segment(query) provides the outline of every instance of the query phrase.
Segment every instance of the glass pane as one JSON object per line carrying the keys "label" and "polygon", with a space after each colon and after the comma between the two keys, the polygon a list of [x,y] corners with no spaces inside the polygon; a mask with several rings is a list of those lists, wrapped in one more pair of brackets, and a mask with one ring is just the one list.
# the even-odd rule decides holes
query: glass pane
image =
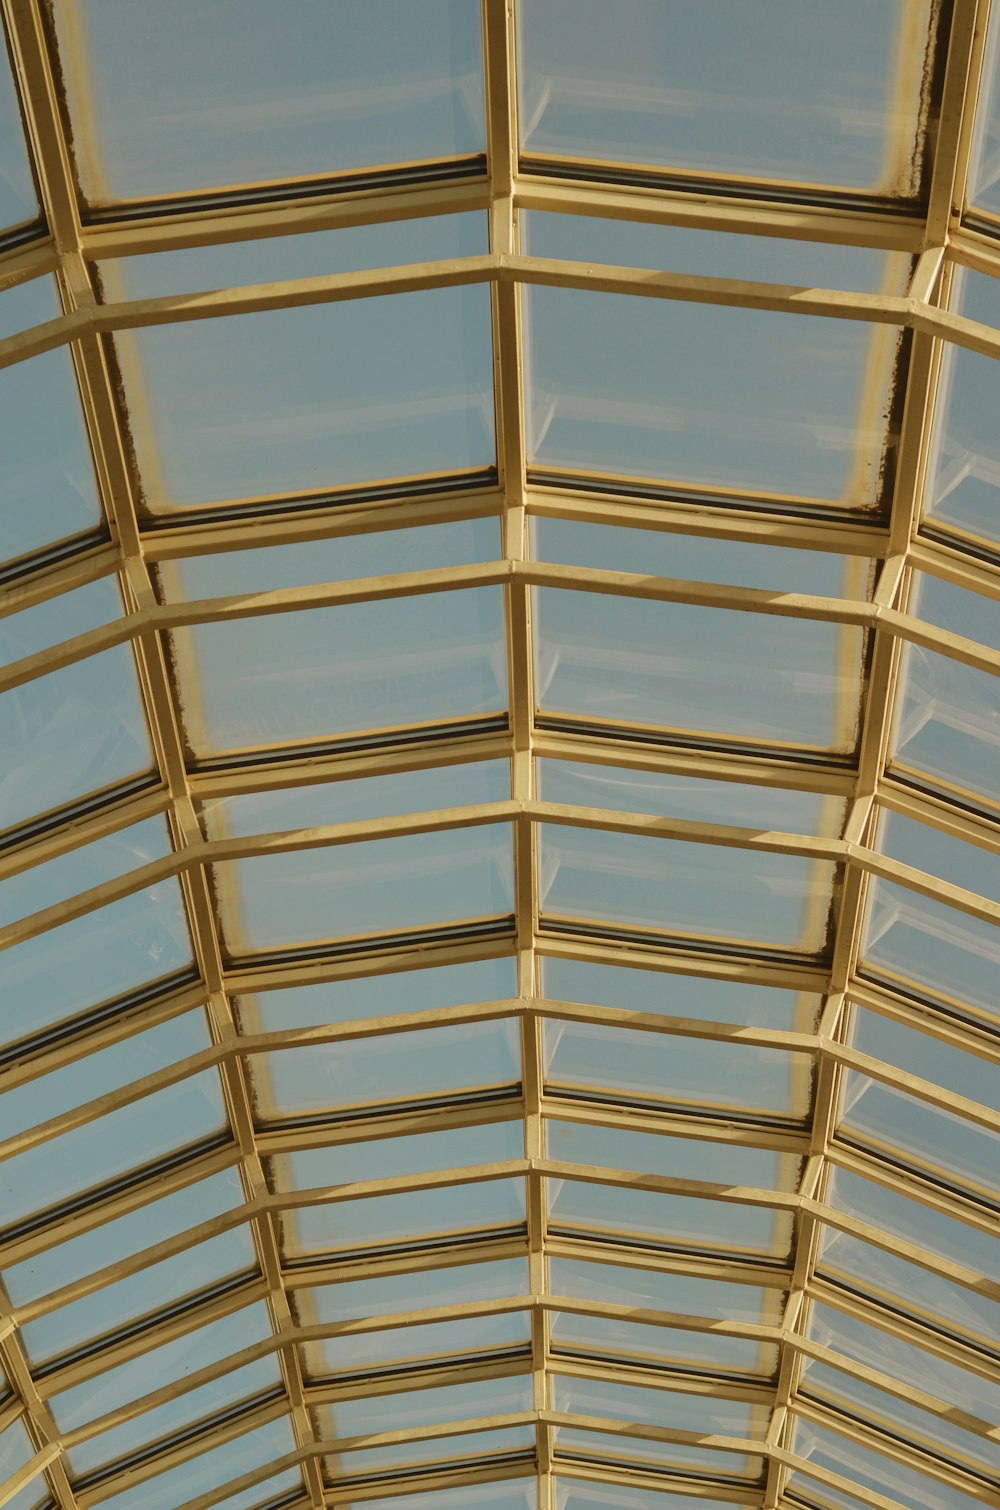
{"label": "glass pane", "polygon": [[508,800],[511,792],[509,761],[498,760],[440,767],[248,794],[202,805],[209,837],[213,839],[314,827]]}
{"label": "glass pane", "polygon": [[4,38],[0,36],[0,159],[3,163],[3,171],[0,177],[0,226],[5,227],[36,218],[39,212],[33,184],[20,109]]}
{"label": "glass pane", "polygon": [[485,1483],[453,1489],[436,1490],[429,1494],[420,1493],[365,1501],[366,1510],[536,1510],[537,1486],[533,1478],[530,1483]]}
{"label": "glass pane", "polygon": [[167,980],[176,971],[188,971],[193,959],[178,880],[170,878],[9,948],[0,955],[0,989],[8,1006],[2,1031],[6,1041],[34,1035],[60,1021],[154,982]]}
{"label": "glass pane", "polygon": [[533,287],[525,292],[529,462],[534,466],[651,479],[672,486],[688,484],[760,494],[778,494],[857,509],[875,505],[882,477],[896,333],[857,322],[575,289]]}
{"label": "glass pane", "polygon": [[[818,1466],[852,1479],[860,1489],[870,1489],[915,1510],[972,1510],[983,1503],[892,1458],[856,1443],[849,1437],[798,1419],[792,1441],[792,1450]],[[824,1486],[821,1491],[823,1497],[835,1504],[850,1504],[839,1493]]]}
{"label": "glass pane", "polygon": [[984,1277],[1000,1281],[1000,1247],[995,1238],[983,1231],[940,1213],[931,1208],[867,1179],[836,1167],[831,1173],[826,1202],[834,1208],[880,1228],[885,1232],[911,1242],[930,1253],[964,1266],[978,1270]]}
{"label": "glass pane", "polygon": [[671,775],[621,766],[603,765],[539,758],[536,762],[536,779],[539,797],[552,802],[678,818],[700,822],[776,830],[790,833],[838,835],[842,827],[843,802],[815,793],[768,786],[748,786],[737,783]]}
{"label": "glass pane", "polygon": [[947,1420],[919,1408],[911,1403],[828,1365],[812,1360],[806,1360],[800,1389],[806,1397],[819,1400],[849,1415],[862,1417],[868,1425],[899,1436],[923,1450],[956,1462],[963,1468],[989,1472],[996,1469],[998,1461],[996,1446]]}
{"label": "glass pane", "polygon": [[496,824],[310,850],[270,854],[214,867],[219,883],[223,931],[228,948],[235,954],[322,939],[384,935],[479,918],[501,918],[513,913],[513,857],[510,824]]}
{"label": "glass pane", "polygon": [[519,7],[521,75],[520,107],[522,151],[560,158],[586,158],[770,180],[785,178],[899,195],[915,192],[918,167],[914,154],[919,115],[928,6],[899,0],[874,8],[863,0],[842,0],[835,10],[821,11],[786,0],[769,0],[751,10],[716,0],[692,8],[677,1],[627,0],[612,14],[595,0],[527,0]]}
{"label": "glass pane", "polygon": [[[271,1462],[295,1449],[296,1443],[289,1418],[282,1417],[219,1446],[209,1446],[207,1451],[163,1473],[108,1498],[104,1503],[121,1510],[171,1510],[203,1492],[206,1485],[217,1486]],[[290,1482],[297,1483],[298,1474]]]}
{"label": "glass pane", "polygon": [[461,1305],[479,1300],[497,1299],[530,1293],[527,1258],[474,1263],[424,1271],[406,1272],[363,1280],[353,1280],[296,1291],[296,1305],[305,1326],[449,1305]]}
{"label": "glass pane", "polygon": [[217,1502],[212,1510],[264,1510],[301,1489],[302,1481],[300,1469],[295,1468],[257,1483],[253,1488],[243,1491]]}
{"label": "glass pane", "polygon": [[[931,623],[996,650],[1000,650],[1000,607],[994,599],[927,572],[914,572],[908,605],[909,612]],[[1000,284],[998,284],[996,318],[1000,324]]]}
{"label": "glass pane", "polygon": [[[935,523],[967,532],[995,547],[1000,538],[996,490],[1000,484],[1000,454],[993,420],[1000,402],[1000,367],[994,359],[945,341],[943,345],[940,386],[935,408],[934,443],[925,491],[925,511]],[[1000,324],[1000,284],[986,277],[972,278],[957,270],[952,292],[951,305],[965,316],[995,326]]]}
{"label": "glass pane", "polygon": [[189,738],[199,756],[230,748],[323,739],[410,724],[432,724],[502,712],[507,706],[507,676],[502,594],[500,588],[481,588],[203,625],[174,635]]}
{"label": "glass pane", "polygon": [[262,592],[409,572],[497,559],[502,554],[498,518],[490,516],[427,526],[376,531],[359,535],[340,535],[322,540],[178,559],[161,563],[159,571],[167,599],[186,600]]}
{"label": "glass pane", "polygon": [[29,1462],[34,1454],[34,1449],[25,1427],[20,1420],[16,1420],[0,1433],[0,1484],[8,1480]]}
{"label": "glass pane", "polygon": [[54,905],[169,854],[172,846],[164,817],[154,817],[140,823],[131,825],[90,844],[82,846],[0,882],[0,920],[5,925]]}
{"label": "glass pane", "polygon": [[971,1186],[974,1194],[992,1197],[996,1190],[996,1172],[1000,1166],[1000,1136],[947,1111],[930,1107],[926,1103],[862,1074],[846,1073],[839,1129],[840,1134],[880,1151],[884,1148],[910,1165],[925,1165],[945,1180]]}
{"label": "glass pane", "polygon": [[[626,1436],[617,1430],[604,1434],[598,1431],[578,1430],[559,1426],[554,1431],[556,1466],[561,1458],[595,1460],[633,1465],[654,1472],[665,1470],[698,1476],[702,1475],[723,1476],[732,1482],[736,1478],[758,1478],[761,1471],[761,1460],[710,1448],[644,1440]],[[654,1424],[668,1424],[657,1420]],[[619,1503],[632,1503],[627,1499]]]}
{"label": "glass pane", "polygon": [[820,1272],[835,1277],[852,1289],[868,1294],[890,1309],[930,1320],[994,1349],[1000,1326],[1000,1304],[887,1251],[830,1229],[825,1229]]}
{"label": "glass pane", "polygon": [[[266,1304],[260,1303],[240,1309],[187,1333],[52,1397],[52,1409],[61,1430],[70,1431],[142,1396],[272,1336]],[[164,1434],[172,1425],[180,1425],[205,1412],[206,1406],[191,1415],[192,1395],[182,1396],[113,1430],[152,1435]],[[205,1390],[221,1394],[220,1405],[235,1397],[228,1382],[236,1376],[225,1376],[195,1392],[200,1398]],[[73,1450],[71,1460],[78,1472],[86,1471],[97,1455],[95,1448],[81,1446]],[[239,1394],[250,1393],[244,1387]]]}
{"label": "glass pane", "polygon": [[960,1410],[991,1420],[1000,1419],[1000,1386],[979,1374],[957,1366],[829,1306],[812,1303],[807,1334],[814,1340],[855,1361],[866,1365],[920,1391],[929,1393]]}
{"label": "glass pane", "polygon": [[[352,1451],[328,1462],[332,1480],[338,1486],[356,1476],[368,1474],[375,1475],[411,1464],[418,1464],[445,1459],[450,1461],[477,1460],[488,1454],[535,1454],[535,1432],[530,1426],[472,1433],[462,1433],[376,1449]],[[533,1501],[529,1510],[536,1510]]]}
{"label": "glass pane", "polygon": [[[13,824],[148,769],[152,760],[131,649],[122,644],[0,694],[0,792],[5,824]],[[13,661],[121,617],[121,602],[114,578],[105,578],[0,621],[0,651],[5,661]]]}
{"label": "glass pane", "polygon": [[[201,1181],[193,1182],[179,1191],[36,1254],[5,1269],[5,1284],[15,1306],[60,1289],[118,1260],[122,1261],[176,1234],[242,1204],[244,1197],[237,1169],[233,1168]],[[150,1278],[145,1292],[132,1291],[139,1311],[152,1310],[162,1295],[160,1274],[149,1268],[139,1273]],[[99,1315],[102,1291],[77,1304],[91,1306],[96,1331],[105,1326]],[[129,1284],[142,1285],[139,1274]]]}
{"label": "glass pane", "polygon": [[989,32],[983,68],[983,78],[979,100],[976,138],[973,147],[969,173],[968,198],[971,206],[1000,216],[1000,65],[1000,33],[994,23]]}
{"label": "glass pane", "polygon": [[819,952],[825,942],[835,867],[823,861],[638,835],[543,824],[539,826],[538,856],[540,903],[544,916],[605,921],[626,927],[652,929],[672,936],[721,939],[746,947]]}
{"label": "glass pane", "polygon": [[[719,1396],[689,1395],[670,1389],[656,1389],[565,1377],[556,1374],[553,1379],[553,1406],[555,1410],[590,1416],[607,1416],[621,1420],[685,1431],[746,1437],[755,1435],[766,1415],[762,1408]],[[709,1463],[701,1455],[705,1449],[681,1447],[671,1443],[669,1451],[677,1454],[680,1461]],[[726,1470],[739,1472],[740,1455],[708,1453],[707,1457]]]}
{"label": "glass pane", "polygon": [[199,1291],[223,1287],[237,1275],[256,1272],[257,1261],[250,1228],[246,1225],[224,1232],[69,1305],[33,1321],[22,1323],[22,1336],[31,1359],[41,1362],[85,1344],[103,1332],[118,1331],[145,1314],[170,1307]]}
{"label": "glass pane", "polygon": [[[99,264],[103,290],[107,301],[153,298],[171,294],[325,276],[340,273],[484,254],[488,249],[488,223],[484,213],[470,213],[431,216],[291,235],[280,235],[110,259]],[[874,254],[854,254],[860,265],[868,267]]]}
{"label": "glass pane", "polygon": [[[530,255],[564,260],[663,270],[705,277],[716,277],[779,284],[905,294],[910,258],[873,249],[687,227],[611,219],[601,216],[523,210],[520,217],[521,250]],[[621,100],[637,98],[634,90]]]}
{"label": "glass pane", "polygon": [[422,1325],[411,1324],[404,1328],[329,1339],[305,1346],[306,1369],[312,1378],[345,1374],[349,1376],[397,1366],[411,1365],[413,1361],[440,1355],[457,1359],[462,1356],[529,1347],[531,1337],[530,1317],[526,1312],[492,1317],[482,1317]]}
{"label": "glass pane", "polygon": [[[604,1487],[593,1483],[575,1483],[571,1480],[556,1479],[556,1510],[691,1510],[691,1496],[625,1486],[618,1483]],[[732,1502],[702,1497],[700,1493],[695,1503],[699,1510],[731,1510]],[[605,1451],[611,1446],[612,1437],[605,1439]],[[578,1438],[591,1434],[573,1433]]]}
{"label": "glass pane", "polygon": [[703,536],[679,534],[657,529],[641,529],[542,516],[532,519],[534,554],[541,560],[685,580],[713,582],[764,590],[779,588],[805,594],[836,597],[864,597],[872,565],[867,559]]}
{"label": "glass pane", "polygon": [[560,1233],[620,1234],[636,1245],[666,1248],[731,1249],[740,1254],[782,1256],[787,1252],[791,1231],[790,1218],[783,1214],[733,1203],[566,1180],[547,1180],[550,1223]]}
{"label": "glass pane", "polygon": [[543,991],[548,998],[690,1018],[782,1029],[811,1030],[818,1017],[820,1001],[817,996],[739,982],[557,958],[544,958],[541,963]]}
{"label": "glass pane", "polygon": [[848,750],[854,744],[860,691],[860,634],[828,624],[780,618],[771,615],[615,597],[607,594],[544,589],[535,591],[535,673],[539,711],[675,731],[682,743],[696,736]]}
{"label": "glass pane", "polygon": [[380,1196],[284,1213],[285,1248],[292,1259],[326,1251],[363,1251],[371,1246],[403,1248],[426,1245],[427,1240],[445,1234],[522,1229],[525,1221],[524,1180],[492,1180],[470,1185],[457,1185],[434,1190]]}
{"label": "glass pane", "polygon": [[789,1182],[781,1177],[782,1155],[769,1150],[696,1139],[678,1138],[586,1123],[577,1123],[549,1118],[544,1122],[548,1157],[558,1161],[725,1184],[738,1184],[783,1190]]}
{"label": "glass pane", "polygon": [[92,1100],[119,1089],[208,1047],[210,1042],[204,1014],[200,1011],[185,1013],[57,1069],[5,1091],[0,1100],[0,1139],[10,1138]]}
{"label": "glass pane", "polygon": [[517,994],[515,961],[510,956],[462,964],[339,980],[320,985],[270,991],[240,999],[241,1018],[246,1032],[275,1031],[290,1027],[307,1027],[509,998]]}
{"label": "glass pane", "polygon": [[868,1009],[854,1005],[852,1019],[851,1044],[861,1051],[1000,1112],[1000,1092],[995,1069],[990,1060],[958,1049],[929,1034]]}
{"label": "glass pane", "polygon": [[531,1378],[529,1374],[497,1379],[472,1380],[460,1385],[441,1386],[338,1402],[334,1405],[319,1405],[316,1412],[323,1437],[347,1437],[369,1433],[373,1422],[378,1422],[380,1431],[407,1430],[423,1426],[531,1410]]}
{"label": "glass pane", "polygon": [[783,1291],[702,1278],[698,1276],[554,1257],[549,1259],[549,1283],[553,1294],[634,1306],[638,1309],[651,1309],[727,1320],[772,1323],[781,1315],[784,1298]]}
{"label": "glass pane", "polygon": [[746,1375],[770,1375],[777,1363],[777,1347],[764,1347],[750,1340],[716,1336],[708,1332],[697,1332],[573,1314],[556,1313],[551,1320],[551,1342],[555,1354],[567,1353],[616,1359],[630,1367],[646,1365],[677,1370],[692,1369]]}
{"label": "glass pane", "polygon": [[223,1131],[226,1121],[218,1073],[213,1070],[198,1074],[108,1114],[69,1133],[6,1160],[0,1167],[4,1219],[10,1222],[75,1195],[81,1185],[96,1186]]}
{"label": "glass pane", "polygon": [[84,193],[92,202],[163,195],[255,180],[327,176],[364,167],[483,152],[484,126],[479,7],[468,0],[424,0],[418,10],[398,0],[348,0],[332,8],[323,0],[302,0],[285,15],[263,0],[224,0],[212,9],[210,25],[198,0],[179,0],[165,12],[152,0],[137,5],[127,0],[78,0],[60,8],[58,32],[72,118],[74,145]]}
{"label": "glass pane", "polygon": [[457,1024],[405,1033],[283,1051],[251,1059],[257,1087],[257,1099],[263,1119],[300,1116],[326,1111],[334,1115],[351,1107],[389,1105],[477,1089],[516,1086],[521,1079],[520,1046],[517,1023],[512,1019],[493,1022]]}
{"label": "glass pane", "polygon": [[656,1105],[699,1104],[720,1107],[735,1104],[752,1113],[791,1116],[804,1113],[811,1082],[811,1065],[804,1056],[712,1040],[685,1039],[594,1025],[547,1022],[545,1026],[546,1081],[584,1091],[609,1091],[609,1098]]}
{"label": "glass pane", "polygon": [[514,1120],[392,1138],[377,1138],[357,1143],[340,1144],[283,1155],[275,1159],[278,1188],[307,1190],[505,1161],[523,1158],[523,1123]]}
{"label": "glass pane", "polygon": [[[320,493],[332,488],[418,474],[477,471],[495,463],[489,292],[484,286],[438,289],[156,327],[117,337],[147,504],[155,511],[277,494]],[[350,362],[336,361],[335,352],[351,352]]]}
{"label": "glass pane", "polygon": [[[51,276],[43,275],[0,287],[0,339],[58,317],[62,312],[55,281]],[[0,97],[3,91],[3,72],[2,49],[0,49]],[[0,101],[0,116],[2,116],[2,101]],[[0,197],[4,186],[0,182]]]}
{"label": "glass pane", "polygon": [[962,1003],[994,1019],[997,1015],[996,980],[1000,954],[1000,940],[996,926],[889,882],[879,880],[870,888],[863,948],[864,973],[900,978],[922,999],[938,997],[947,1004]]}

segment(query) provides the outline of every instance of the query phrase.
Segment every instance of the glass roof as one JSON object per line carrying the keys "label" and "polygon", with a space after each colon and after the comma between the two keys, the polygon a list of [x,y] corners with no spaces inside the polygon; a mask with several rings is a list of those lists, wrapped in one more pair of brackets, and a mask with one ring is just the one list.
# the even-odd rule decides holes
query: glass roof
{"label": "glass roof", "polygon": [[43,1510],[957,1510],[1000,1504],[1000,1037],[1000,451],[999,0],[832,0],[821,8],[783,0],[428,0],[0,1],[0,1507]]}

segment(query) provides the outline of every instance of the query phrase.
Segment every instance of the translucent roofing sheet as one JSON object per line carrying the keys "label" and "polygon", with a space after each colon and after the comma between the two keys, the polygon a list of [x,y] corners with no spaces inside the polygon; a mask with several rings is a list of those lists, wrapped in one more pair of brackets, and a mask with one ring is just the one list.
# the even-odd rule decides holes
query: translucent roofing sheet
{"label": "translucent roofing sheet", "polygon": [[[0,377],[8,435],[0,456],[0,987],[0,1499],[20,1510],[348,1510],[671,1510],[696,1504],[754,1510],[965,1510],[997,1489],[997,978],[1000,883],[995,711],[1000,659],[993,444],[1000,276],[991,162],[998,21],[985,4],[705,5],[448,0],[240,7],[0,0],[13,63],[0,88]],[[41,207],[15,193],[27,152]]]}

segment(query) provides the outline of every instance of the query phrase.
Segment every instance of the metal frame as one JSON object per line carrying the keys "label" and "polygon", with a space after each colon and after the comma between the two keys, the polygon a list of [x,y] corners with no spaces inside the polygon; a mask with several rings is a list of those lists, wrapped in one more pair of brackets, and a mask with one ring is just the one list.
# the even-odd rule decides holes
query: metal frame
{"label": "metal frame", "polygon": [[[105,518],[102,537],[13,565],[0,608],[8,615],[115,572],[126,607],[121,619],[0,670],[1,693],[114,645],[132,645],[157,762],[148,786],[54,813],[0,841],[0,882],[159,812],[169,819],[171,855],[0,929],[4,949],[167,879],[180,878],[197,976],[83,1019],[56,1040],[25,1042],[8,1057],[4,1087],[18,1086],[197,1006],[206,1007],[212,1047],[0,1142],[1,1162],[209,1068],[220,1073],[229,1127],[225,1140],[0,1233],[0,1269],[227,1167],[239,1170],[244,1200],[236,1208],[16,1309],[0,1286],[0,1361],[12,1391],[0,1404],[0,1429],[22,1420],[35,1456],[0,1486],[0,1507],[30,1483],[62,1510],[84,1510],[281,1415],[291,1420],[296,1449],[286,1458],[187,1500],[181,1510],[204,1510],[290,1466],[301,1469],[301,1491],[279,1504],[321,1508],[531,1476],[538,1510],[556,1510],[558,1479],[624,1484],[778,1510],[839,1489],[884,1510],[901,1505],[795,1455],[796,1421],[826,1425],[993,1506],[1000,1491],[981,1471],[861,1422],[809,1393],[804,1369],[812,1359],[995,1444],[997,1426],[895,1377],[836,1353],[808,1336],[809,1308],[818,1301],[987,1379],[1000,1374],[976,1339],[851,1293],[821,1268],[824,1234],[845,1232],[991,1300],[1000,1288],[972,1267],[837,1209],[829,1189],[833,1170],[853,1171],[981,1234],[995,1232],[996,1192],[955,1183],[839,1134],[845,1076],[861,1074],[998,1136],[998,1112],[850,1046],[852,1002],[1000,1067],[1000,1047],[987,1019],[968,1006],[950,1016],[862,969],[868,888],[879,879],[998,928],[1000,904],[881,854],[875,827],[881,809],[904,813],[1000,857],[1000,811],[913,784],[890,757],[903,647],[918,646],[997,677],[1000,652],[926,623],[908,609],[912,573],[927,570],[1000,602],[1000,564],[953,534],[926,533],[920,516],[944,343],[1000,360],[1000,335],[948,309],[951,267],[965,263],[1000,278],[1000,242],[967,216],[965,189],[990,0],[958,0],[935,9],[940,87],[925,193],[906,207],[785,201],[711,175],[690,186],[623,186],[599,163],[574,179],[518,157],[515,0],[482,0],[488,171],[428,183],[296,196],[291,184],[220,208],[161,206],[156,214],[88,214],[77,189],[58,70],[42,0],[1,0],[47,229],[0,258],[0,287],[53,272],[64,310],[59,319],[0,340],[0,368],[63,345],[72,355]],[[117,330],[470,283],[491,287],[497,444],[496,480],[416,479],[339,500],[268,499],[203,518],[148,519],[116,390],[111,341]],[[522,290],[535,284],[867,322],[909,333],[895,485],[881,513],[820,516],[797,500],[621,486],[622,479],[532,477],[526,449]],[[507,727],[413,730],[368,749],[261,747],[201,766],[187,755],[183,708],[165,646],[180,627],[484,585],[504,588],[509,692]],[[534,711],[532,595],[556,588],[814,620],[865,633],[868,643],[860,740],[850,761],[765,744],[724,749],[601,728],[547,727]],[[337,940],[324,955],[229,959],[222,939],[211,875],[220,862],[480,825],[503,825],[512,838],[515,916],[483,920],[482,936]],[[805,858],[837,868],[829,950],[788,956],[661,933],[627,937],[543,914],[538,876],[540,823]],[[484,1099],[370,1108],[359,1116],[270,1124],[257,1109],[250,1057],[460,1023],[516,1022],[523,1060],[520,1085]],[[913,258],[907,295],[894,297],[604,267],[521,255],[519,214],[536,209],[878,248]],[[490,251],[481,257],[158,299],[104,303],[99,272],[103,258],[458,211],[487,211]],[[791,1052],[813,1073],[808,1115],[780,1126],[734,1104],[722,1120],[704,1103],[588,1102],[546,1079],[545,1025],[558,1021]],[[494,562],[199,602],[162,602],[157,567],[191,555],[483,516],[499,518],[503,556]],[[832,552],[878,563],[868,598],[825,599],[534,561],[529,522],[546,516]],[[540,757],[824,793],[846,805],[838,837],[811,837],[570,806],[538,798]],[[498,758],[510,759],[510,800],[241,839],[206,839],[200,804],[231,795]],[[334,1252],[293,1264],[282,1246],[282,1214],[301,1208],[511,1178],[524,1181],[527,1217],[518,1230],[466,1232],[408,1252]],[[67,1304],[243,1223],[251,1228],[258,1269],[227,1289],[34,1367],[20,1329]],[[245,1032],[237,1001],[261,989],[500,957],[515,959],[517,995],[496,1001],[278,1032]],[[562,957],[782,987],[823,996],[819,1020],[793,1032],[546,999],[541,962]],[[547,1183],[566,1179],[767,1209],[793,1224],[791,1253],[769,1257],[549,1228]],[[296,1150],[513,1119],[524,1125],[521,1160],[299,1191],[274,1190],[267,1162]],[[773,1151],[800,1174],[782,1191],[563,1162],[546,1155],[545,1120],[553,1118]],[[273,1336],[72,1431],[59,1433],[49,1403],[57,1394],[254,1300],[266,1300]],[[332,1282],[525,1256],[528,1288],[515,1296],[312,1326],[300,1323],[295,1293]],[[257,1358],[279,1358],[282,1392],[81,1482],[66,1459],[75,1444]],[[316,1342],[444,1319],[527,1314],[530,1343],[515,1356],[427,1357],[420,1369],[311,1380],[303,1349]],[[587,1259],[760,1286],[773,1297],[768,1322],[727,1321],[561,1296],[550,1287],[551,1258]],[[560,1351],[551,1334],[555,1311],[751,1341],[777,1352],[774,1372],[737,1378]],[[524,1374],[530,1377],[530,1411],[331,1441],[316,1409],[347,1397]],[[746,1401],[766,1408],[767,1427],[751,1440],[559,1412],[554,1375]],[[708,1448],[764,1461],[757,1481],[623,1462],[613,1439]],[[352,1451],[442,1439],[442,1456],[391,1480],[350,1470]],[[531,1452],[450,1461],[448,1435],[529,1426]],[[560,1428],[605,1434],[606,1461],[558,1445]]]}

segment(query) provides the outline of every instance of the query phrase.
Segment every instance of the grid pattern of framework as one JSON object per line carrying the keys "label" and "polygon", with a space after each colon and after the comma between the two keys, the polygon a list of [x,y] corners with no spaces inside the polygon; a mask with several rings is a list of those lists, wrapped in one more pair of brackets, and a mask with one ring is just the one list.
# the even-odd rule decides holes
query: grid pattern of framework
{"label": "grid pattern of framework", "polygon": [[[360,1505],[586,1508],[998,1505],[997,1415],[995,1175],[1000,812],[995,760],[1000,640],[1000,537],[926,501],[989,472],[989,447],[942,442],[960,361],[1000,359],[1000,297],[994,328],[961,290],[1000,276],[1000,220],[966,194],[990,65],[989,0],[899,8],[930,27],[914,190],[905,197],[637,170],[530,151],[518,127],[519,19],[515,0],[482,0],[485,154],[319,182],[272,182],[183,198],[88,205],[73,155],[81,124],[64,96],[54,22],[38,0],[1,0],[41,213],[5,237],[0,300],[53,279],[61,308],[0,338],[0,377],[69,356],[100,503],[101,524],[34,544],[6,567],[2,610],[16,646],[0,685],[29,761],[28,805],[5,812],[0,887],[34,900],[3,914],[6,1097],[0,1303],[0,1505],[265,1509]],[[412,474],[157,512],[149,433],[159,431],[150,331],[187,332],[299,309],[325,313],[463,289],[489,300],[496,465]],[[871,497],[859,462],[838,504],[757,485],[723,487],[564,464],[539,435],[599,427],[601,396],[565,401],[541,353],[561,307],[572,326],[589,300],[653,313],[688,307],[756,316],[767,343],[787,328],[863,332],[855,428],[882,427]],[[488,249],[326,273],[129,297],[126,259],[259,242],[280,251],[287,236],[416,225],[459,214],[488,220]],[[610,228],[627,251],[636,227],[675,228],[735,247],[868,248],[890,269],[867,290],[779,283],[531,251],[559,215]],[[33,688],[90,699],[99,724],[119,714],[72,677],[97,664],[118,685],[134,665],[150,746],[149,770],[101,745],[97,777],[57,794],[26,734]],[[293,729],[224,686],[273,643],[267,696],[286,709],[276,687],[313,662],[359,661]],[[658,699],[648,689],[705,636],[693,680],[727,647],[761,714],[731,708],[732,683]],[[87,948],[129,954],[141,933],[147,974],[107,991]],[[144,909],[177,907],[176,952],[148,944]],[[124,610],[74,616],[73,595],[117,581]],[[45,737],[88,767],[75,722],[54,719]],[[500,698],[461,696],[490,662]],[[158,850],[130,837],[165,820],[170,840]],[[792,561],[821,564],[801,591]],[[791,709],[776,704],[769,652]]]}

